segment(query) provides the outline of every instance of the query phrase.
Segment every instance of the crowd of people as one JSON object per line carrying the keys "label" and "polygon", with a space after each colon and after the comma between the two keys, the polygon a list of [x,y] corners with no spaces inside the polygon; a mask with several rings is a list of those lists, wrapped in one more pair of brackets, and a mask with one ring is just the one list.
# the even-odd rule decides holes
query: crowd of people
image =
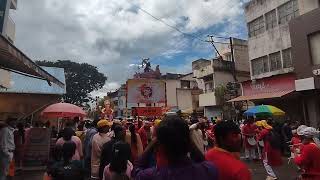
{"label": "crowd of people", "polygon": [[[240,155],[244,149],[244,160],[260,162],[264,165],[268,179],[277,179],[274,168],[283,164],[283,151],[286,147],[283,142],[289,140],[288,148],[291,153],[291,157],[301,173],[301,179],[320,179],[320,149],[319,132],[314,128],[296,124],[292,125],[286,124],[279,129],[272,120],[255,119],[250,118],[241,123],[217,119],[209,122],[206,118],[194,118],[189,121],[177,115],[168,115],[160,118],[130,121],[126,120],[113,120],[101,119],[90,122],[80,122],[77,126],[68,124],[59,132],[52,130],[53,136],[57,138],[43,179],[50,180],[79,179],[116,180],[136,179],[141,180],[190,179],[212,180],[216,179],[227,180],[252,180],[252,172],[245,163],[241,160]],[[5,180],[8,172],[10,163],[14,156],[19,159],[20,154],[14,150],[25,141],[26,129],[20,125],[16,127],[16,119],[8,118],[5,124],[0,124],[0,180]]]}

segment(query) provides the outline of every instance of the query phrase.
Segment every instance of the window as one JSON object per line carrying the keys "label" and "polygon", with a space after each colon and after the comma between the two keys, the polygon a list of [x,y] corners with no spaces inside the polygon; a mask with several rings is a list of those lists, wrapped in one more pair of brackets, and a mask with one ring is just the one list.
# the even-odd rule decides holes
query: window
{"label": "window", "polygon": [[265,57],[258,58],[251,61],[252,69],[252,71],[253,75],[257,75],[267,72],[269,72],[269,67],[268,58],[267,56],[263,56]]}
{"label": "window", "polygon": [[270,65],[270,71],[273,71],[278,70],[282,68],[281,59],[281,57],[280,52],[277,52],[269,55]]}
{"label": "window", "polygon": [[315,65],[319,65],[320,63],[320,50],[319,52],[320,46],[320,32],[318,32],[309,36],[310,51],[311,53],[312,63]]}
{"label": "window", "polygon": [[292,60],[291,49],[289,48],[290,49],[283,50],[282,53],[283,64],[283,68],[288,68],[292,67]]}
{"label": "window", "polygon": [[268,30],[274,28],[277,24],[277,22],[276,11],[274,10],[269,12],[265,15],[266,19],[266,29]]}
{"label": "window", "polygon": [[279,18],[279,24],[283,24],[289,21],[295,17],[299,16],[298,0],[292,0],[284,4],[278,8]]}
{"label": "window", "polygon": [[205,85],[205,91],[206,93],[213,92],[213,82],[206,82]]}
{"label": "window", "polygon": [[263,33],[265,30],[264,20],[263,16],[260,17],[254,20],[248,24],[249,33],[249,37],[252,37]]}
{"label": "window", "polygon": [[190,81],[182,80],[181,83],[181,88],[186,89],[190,89]]}

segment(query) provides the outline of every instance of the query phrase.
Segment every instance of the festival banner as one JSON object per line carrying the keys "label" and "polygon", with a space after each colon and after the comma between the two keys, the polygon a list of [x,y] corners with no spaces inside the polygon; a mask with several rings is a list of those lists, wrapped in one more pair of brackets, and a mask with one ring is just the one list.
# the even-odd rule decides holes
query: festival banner
{"label": "festival banner", "polygon": [[51,132],[50,129],[46,128],[32,128],[26,131],[26,139],[24,156],[23,165],[25,167],[35,167],[46,166],[47,163],[49,159],[50,144],[51,136],[50,137]]}
{"label": "festival banner", "polygon": [[165,103],[166,99],[165,90],[165,82],[160,80],[150,79],[132,79],[127,81],[127,102],[130,103],[144,103],[148,104],[157,103]]}
{"label": "festival banner", "polygon": [[162,107],[136,107],[132,109],[134,115],[137,116],[143,116],[150,117],[157,116],[161,116],[163,112],[162,111]]}

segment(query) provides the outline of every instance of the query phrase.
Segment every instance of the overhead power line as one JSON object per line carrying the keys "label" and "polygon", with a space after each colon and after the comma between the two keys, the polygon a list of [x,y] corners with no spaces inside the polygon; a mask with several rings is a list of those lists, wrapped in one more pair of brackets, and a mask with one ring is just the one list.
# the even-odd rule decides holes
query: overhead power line
{"label": "overhead power line", "polygon": [[[186,36],[188,36],[203,42],[207,42],[207,41],[202,39],[199,37],[192,34],[186,33],[182,31],[178,28],[174,26],[169,24],[160,18],[157,17],[153,15],[149,12],[136,5],[135,5],[136,7],[146,14],[158,21],[169,27]],[[229,39],[229,37],[216,36],[212,36],[215,38],[222,39]]]}

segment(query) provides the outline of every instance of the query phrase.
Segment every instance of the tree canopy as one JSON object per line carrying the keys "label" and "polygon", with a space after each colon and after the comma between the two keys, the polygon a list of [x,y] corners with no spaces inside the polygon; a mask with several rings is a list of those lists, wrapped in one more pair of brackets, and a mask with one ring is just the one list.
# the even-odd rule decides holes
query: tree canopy
{"label": "tree canopy", "polygon": [[105,84],[107,78],[104,74],[99,72],[96,66],[85,63],[79,63],[73,62],[69,60],[59,60],[54,62],[48,61],[36,61],[37,64],[41,66],[54,67],[64,68],[65,72],[66,82],[66,93],[64,96],[65,103],[66,102],[78,105],[83,105],[94,99],[88,94],[94,91],[102,88]]}

